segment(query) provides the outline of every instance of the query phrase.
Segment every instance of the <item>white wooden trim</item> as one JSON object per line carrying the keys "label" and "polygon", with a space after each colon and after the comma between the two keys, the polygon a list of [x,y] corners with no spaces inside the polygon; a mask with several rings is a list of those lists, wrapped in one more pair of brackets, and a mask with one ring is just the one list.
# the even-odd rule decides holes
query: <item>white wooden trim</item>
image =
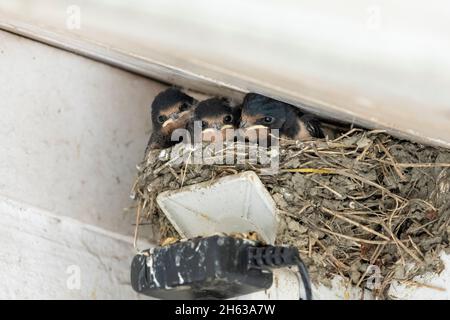
{"label": "white wooden trim", "polygon": [[[439,0],[427,7],[419,0],[388,1],[350,0],[345,4],[323,0],[313,1],[241,1],[235,0],[217,1],[212,5],[206,1],[159,0],[126,2],[99,0],[43,0],[35,3],[23,0],[0,2],[0,27],[102,60],[158,79],[211,93],[239,96],[241,92],[256,91],[299,105],[306,103],[311,111],[326,116],[338,118],[375,128],[383,128],[396,135],[434,144],[450,146],[450,45],[450,21],[447,16],[449,5],[447,1]],[[67,29],[68,7],[77,5],[81,10],[81,29]]]}
{"label": "white wooden trim", "polygon": [[[0,299],[135,299],[140,297],[131,289],[129,274],[131,261],[134,254],[132,239],[73,219],[53,214],[9,199],[4,197],[0,197],[0,240],[1,244],[0,257]],[[78,286],[75,278],[78,274],[79,269],[80,282]]]}

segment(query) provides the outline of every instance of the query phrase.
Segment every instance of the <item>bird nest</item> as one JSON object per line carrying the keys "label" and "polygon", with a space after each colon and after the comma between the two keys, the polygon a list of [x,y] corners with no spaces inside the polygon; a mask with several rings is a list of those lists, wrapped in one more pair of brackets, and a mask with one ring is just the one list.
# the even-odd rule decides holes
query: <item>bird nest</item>
{"label": "bird nest", "polygon": [[[160,192],[207,181],[249,170],[257,173],[277,205],[280,220],[276,244],[293,245],[297,247],[308,265],[313,280],[327,285],[334,276],[339,275],[354,285],[364,287],[371,273],[369,266],[376,266],[381,273],[382,283],[373,291],[377,297],[385,297],[392,280],[408,283],[415,276],[430,271],[439,273],[443,267],[438,254],[443,250],[448,250],[450,207],[450,154],[448,150],[397,139],[381,131],[368,131],[360,129],[353,129],[332,141],[318,140],[305,142],[281,141],[279,152],[279,171],[271,176],[263,172],[267,166],[250,161],[236,165],[222,164],[197,164],[177,163],[167,157],[171,150],[154,150],[149,152],[138,168],[138,177],[133,188],[133,196],[137,203],[137,229],[140,224],[151,224],[159,233],[161,239],[179,236],[158,206],[155,199]],[[237,152],[233,143],[228,143],[222,152]],[[192,153],[194,149],[186,147],[181,153]]]}

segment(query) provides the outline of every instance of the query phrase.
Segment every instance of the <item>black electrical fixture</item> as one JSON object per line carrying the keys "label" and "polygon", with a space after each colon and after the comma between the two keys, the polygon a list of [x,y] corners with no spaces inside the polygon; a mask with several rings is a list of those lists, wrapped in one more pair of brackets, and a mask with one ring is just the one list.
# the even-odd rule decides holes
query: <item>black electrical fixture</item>
{"label": "black electrical fixture", "polygon": [[307,270],[298,253],[297,249],[293,247],[263,245],[254,241],[228,236],[215,235],[203,238],[196,238],[146,250],[136,255],[132,261],[131,272],[131,281],[133,289],[139,293],[162,299],[226,299],[267,289],[272,285],[273,279],[272,269],[291,266],[297,266],[306,292],[306,300],[312,300],[311,286]]}

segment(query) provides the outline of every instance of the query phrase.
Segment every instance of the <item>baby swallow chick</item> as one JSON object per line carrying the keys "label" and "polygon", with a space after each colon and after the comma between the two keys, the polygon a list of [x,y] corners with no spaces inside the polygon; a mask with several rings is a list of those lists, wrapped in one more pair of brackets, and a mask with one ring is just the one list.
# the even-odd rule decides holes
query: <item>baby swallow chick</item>
{"label": "baby swallow chick", "polygon": [[242,107],[242,112],[240,124],[240,128],[244,131],[243,134],[251,141],[258,141],[258,136],[267,137],[271,129],[278,129],[281,138],[293,140],[309,140],[315,138],[324,138],[324,134],[322,130],[320,122],[313,116],[309,114],[305,114],[294,106],[280,101],[275,100],[259,94],[254,93],[250,93],[245,96]]}
{"label": "baby swallow chick", "polygon": [[[200,129],[201,127],[201,141],[214,142],[219,135],[223,141],[234,139],[234,129],[237,129],[240,113],[240,109],[237,107],[232,107],[227,99],[221,98],[210,98],[199,103],[194,112],[193,120],[189,126],[189,131],[191,132],[191,136],[194,136],[194,127],[196,126]],[[227,133],[227,129],[233,129],[228,135]]]}
{"label": "baby swallow chick", "polygon": [[180,141],[172,141],[171,137],[175,129],[185,128],[192,117],[193,110],[197,102],[194,98],[184,93],[176,88],[168,88],[156,96],[151,107],[151,118],[153,127],[153,131],[148,144],[147,149],[158,149],[170,147],[179,142]]}

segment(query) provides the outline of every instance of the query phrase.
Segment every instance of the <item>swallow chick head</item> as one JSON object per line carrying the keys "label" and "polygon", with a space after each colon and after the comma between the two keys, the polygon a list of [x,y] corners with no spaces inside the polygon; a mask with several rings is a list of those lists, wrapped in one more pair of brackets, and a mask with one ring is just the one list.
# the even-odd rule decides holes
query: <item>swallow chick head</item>
{"label": "swallow chick head", "polygon": [[195,125],[201,126],[202,134],[201,141],[208,141],[212,142],[216,140],[216,137],[221,136],[222,141],[234,138],[234,129],[236,129],[238,124],[240,113],[240,109],[237,107],[232,107],[227,99],[221,98],[210,98],[199,103],[194,112],[193,120]]}
{"label": "swallow chick head", "polygon": [[288,139],[303,140],[313,137],[321,137],[320,123],[311,116],[303,113],[295,106],[254,93],[250,93],[245,96],[242,107],[242,113],[240,123],[241,132],[246,138],[252,142],[258,141],[262,138],[269,139],[269,135],[273,129],[279,130],[279,135]]}
{"label": "swallow chick head", "polygon": [[152,143],[153,148],[157,147],[166,148],[178,142],[176,141],[171,141],[171,136],[175,129],[185,128],[193,114],[193,110],[197,102],[194,98],[184,93],[180,90],[176,88],[168,88],[156,96],[151,107],[151,116],[154,132],[154,136],[159,138]]}

